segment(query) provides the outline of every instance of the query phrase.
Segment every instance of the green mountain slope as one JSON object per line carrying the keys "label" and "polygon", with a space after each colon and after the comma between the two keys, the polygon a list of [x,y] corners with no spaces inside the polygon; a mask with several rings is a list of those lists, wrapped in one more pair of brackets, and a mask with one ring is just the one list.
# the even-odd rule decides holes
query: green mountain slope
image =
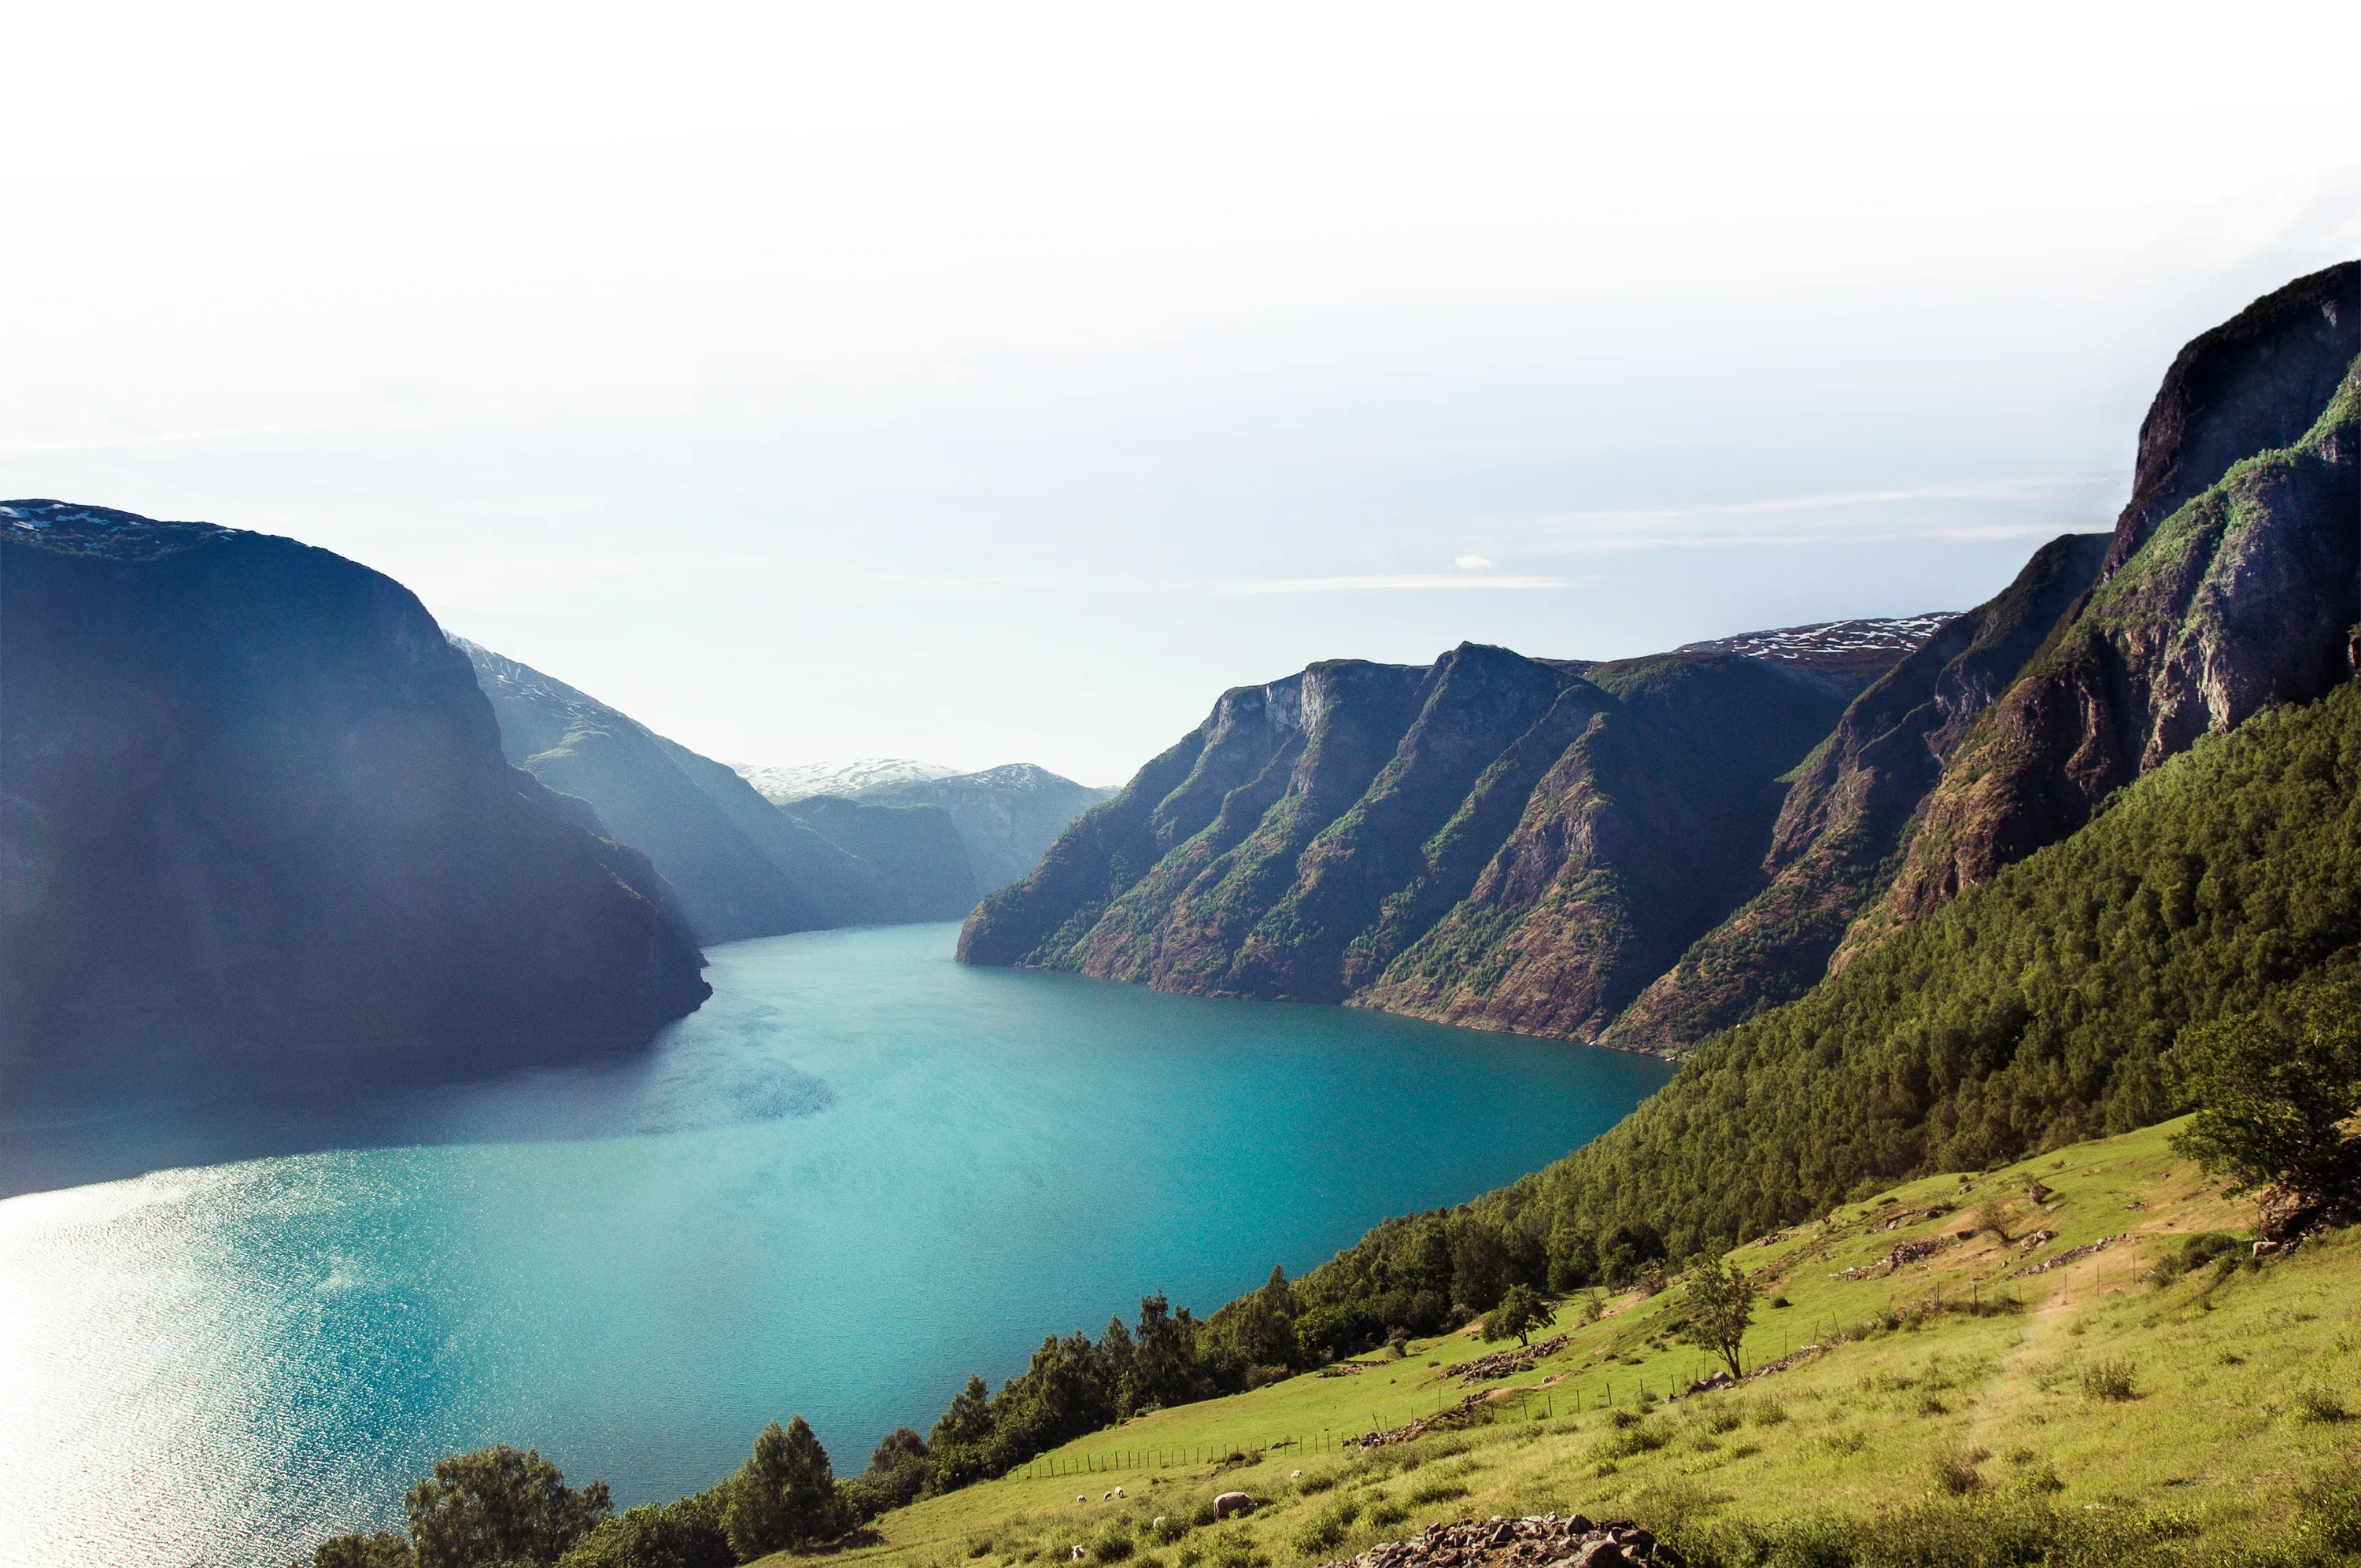
{"label": "green mountain slope", "polygon": [[1850,1194],[1931,1169],[1975,1168],[2074,1139],[2143,1126],[2171,1112],[2158,1061],[2181,1028],[2253,1005],[2273,989],[2352,955],[2361,938],[2361,687],[2346,685],[2311,707],[2273,709],[2170,762],[2122,795],[2081,832],[2020,862],[1892,938],[1804,998],[1730,1030],[1697,1051],[1673,1082],[1597,1143],[1475,1206],[1557,1265],[1585,1267],[1584,1247],[1626,1223],[1653,1225],[1675,1257],[1820,1214]]}
{"label": "green mountain slope", "polygon": [[1534,1033],[1588,1038],[1756,885],[1758,858],[1786,789],[1780,777],[1807,755],[1854,696],[1935,628],[1916,622],[1799,630],[1753,653],[1712,645],[1612,664],[1541,661],[1471,643],[1423,668],[1339,662],[1224,696],[1202,726],[1066,832],[1032,876],[983,900],[961,936],[964,960],[1065,970],[1190,992],[1344,1003]]}

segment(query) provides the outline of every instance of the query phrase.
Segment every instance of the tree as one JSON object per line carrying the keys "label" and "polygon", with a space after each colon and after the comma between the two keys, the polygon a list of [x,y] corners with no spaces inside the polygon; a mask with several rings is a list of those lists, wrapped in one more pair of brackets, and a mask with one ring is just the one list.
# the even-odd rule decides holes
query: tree
{"label": "tree", "polygon": [[733,1568],[738,1560],[722,1529],[710,1494],[685,1497],[668,1506],[642,1505],[600,1523],[574,1545],[561,1561],[560,1568]]}
{"label": "tree", "polygon": [[417,1560],[407,1539],[384,1531],[368,1535],[351,1534],[332,1538],[320,1543],[313,1555],[313,1568],[415,1568]]}
{"label": "tree", "polygon": [[2195,1158],[2208,1174],[2226,1176],[2235,1193],[2281,1183],[2307,1194],[2328,1196],[2351,1177],[2354,1154],[2339,1124],[2361,1111],[2361,1020],[2355,1015],[2356,987],[2317,982],[2297,986],[2260,1009],[2184,1029],[2167,1059],[2169,1075],[2183,1099],[2199,1106],[2192,1123],[2171,1140],[2177,1151]]}
{"label": "tree", "polygon": [[1688,1316],[1679,1332],[1680,1341],[1720,1356],[1734,1378],[1741,1375],[1740,1350],[1742,1336],[1751,1322],[1756,1291],[1752,1282],[1725,1256],[1699,1263],[1691,1272],[1685,1304]]}
{"label": "tree", "polygon": [[1515,1337],[1521,1345],[1529,1345],[1531,1331],[1549,1325],[1550,1312],[1538,1293],[1526,1284],[1510,1285],[1498,1304],[1483,1319],[1480,1334],[1487,1343]]}
{"label": "tree", "polygon": [[833,1538],[840,1531],[835,1481],[828,1454],[803,1417],[797,1414],[784,1431],[774,1420],[757,1437],[751,1457],[729,1484],[721,1521],[730,1546],[743,1561]]}
{"label": "tree", "polygon": [[594,1481],[578,1492],[565,1486],[562,1472],[533,1451],[519,1451],[506,1444],[438,1460],[432,1475],[405,1495],[412,1542],[419,1568],[549,1568],[574,1542],[611,1512],[609,1490],[604,1481]]}

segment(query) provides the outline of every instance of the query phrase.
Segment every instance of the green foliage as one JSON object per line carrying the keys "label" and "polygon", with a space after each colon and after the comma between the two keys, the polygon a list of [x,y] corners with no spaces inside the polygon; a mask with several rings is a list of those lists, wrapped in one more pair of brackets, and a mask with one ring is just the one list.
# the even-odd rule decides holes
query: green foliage
{"label": "green foliage", "polygon": [[[932,1476],[931,1456],[927,1442],[907,1427],[899,1429],[880,1442],[873,1453],[868,1469],[861,1475],[838,1484],[839,1501],[850,1520],[865,1521],[889,1510],[907,1505],[925,1492]],[[981,1387],[980,1378],[972,1386]]]}
{"label": "green foliage", "polygon": [[2186,1029],[2167,1058],[2171,1079],[2184,1099],[2200,1108],[2189,1126],[2174,1139],[2175,1149],[2196,1158],[2206,1171],[2229,1178],[2233,1190],[2247,1190],[2282,1181],[2305,1191],[2332,1191],[2349,1172],[2354,1160],[2339,1124],[2361,1110],[2361,985],[2346,965],[2338,973],[2310,978],[2268,999],[2259,1007]]}
{"label": "green foliage", "polygon": [[2118,1358],[2101,1358],[2081,1372],[2080,1382],[2084,1398],[2097,1401],[2125,1401],[2136,1398],[2136,1367],[2130,1361]]}
{"label": "green foliage", "polygon": [[332,1538],[320,1543],[313,1554],[313,1568],[415,1568],[417,1559],[406,1538],[383,1531],[366,1535],[358,1533]]}
{"label": "green foliage", "polygon": [[595,1480],[578,1492],[565,1486],[562,1471],[534,1452],[502,1445],[438,1460],[431,1475],[405,1496],[412,1549],[420,1568],[546,1568],[611,1510],[606,1483]]}
{"label": "green foliage", "polygon": [[720,1508],[712,1494],[683,1498],[670,1505],[642,1505],[601,1522],[577,1541],[560,1561],[560,1568],[733,1568],[738,1559],[721,1525]]}
{"label": "green foliage", "polygon": [[1538,1291],[1521,1283],[1510,1287],[1499,1302],[1484,1318],[1480,1332],[1482,1339],[1488,1343],[1514,1337],[1521,1344],[1529,1344],[1532,1330],[1548,1326],[1551,1314]]}
{"label": "green foliage", "polygon": [[784,1431],[774,1420],[758,1436],[747,1463],[726,1486],[720,1522],[731,1547],[742,1561],[828,1540],[841,1532],[844,1524],[829,1456],[804,1418],[797,1414]]}
{"label": "green foliage", "polygon": [[1741,1374],[1740,1348],[1743,1334],[1751,1323],[1756,1289],[1744,1272],[1723,1257],[1701,1262],[1691,1270],[1684,1303],[1687,1315],[1678,1332],[1680,1341],[1721,1357],[1734,1378]]}

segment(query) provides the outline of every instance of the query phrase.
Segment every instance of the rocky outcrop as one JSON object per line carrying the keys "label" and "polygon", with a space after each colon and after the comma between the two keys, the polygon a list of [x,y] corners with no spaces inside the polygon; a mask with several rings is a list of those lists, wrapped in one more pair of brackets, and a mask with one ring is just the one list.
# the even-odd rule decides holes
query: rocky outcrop
{"label": "rocky outcrop", "polygon": [[2096,578],[2109,543],[2107,534],[2065,535],[2041,548],[2005,591],[1973,611],[1940,621],[1928,638],[1853,700],[1831,733],[1797,771],[1779,811],[1761,868],[1764,884],[1647,988],[1608,1032],[1606,1042],[1642,1049],[1674,1050],[1801,993],[1821,979],[1846,930],[1868,902],[1882,893],[1916,822],[1916,812],[1960,740]]}
{"label": "rocky outcrop", "polygon": [[1850,929],[1833,962],[1838,966],[2009,863],[2081,827],[2112,792],[2272,702],[2310,702],[2354,674],[2354,630],[2361,611],[2361,261],[2299,280],[2191,343],[2176,359],[2142,427],[2133,497],[2117,521],[2100,582],[1953,751],[1891,885]]}
{"label": "rocky outcrop", "polygon": [[414,597],[393,581],[338,556],[281,538],[35,499],[0,508],[0,1056],[11,1063],[117,1064],[177,1059],[285,1070],[376,1060],[412,1071],[548,1061],[641,1043],[708,995],[698,952],[646,858],[595,835],[584,812],[504,762],[493,717],[469,666]]}
{"label": "rocky outcrop", "polygon": [[499,722],[501,746],[511,761],[564,795],[588,803],[605,833],[645,851],[673,887],[699,940],[711,943],[816,928],[960,918],[974,905],[978,891],[966,848],[949,812],[922,802],[901,806],[815,798],[784,809],[765,798],[736,770],[677,744],[569,685],[464,640],[455,640],[469,657]]}
{"label": "rocky outcrop", "polygon": [[1423,668],[1334,662],[1277,683],[1226,693],[1202,727],[1053,844],[1034,875],[983,902],[961,934],[963,959],[1070,970],[1185,992],[1359,1004],[1528,1032],[1588,1039],[1752,886],[1784,790],[1779,779],[1823,736],[1850,698],[1924,635],[1850,624],[1842,634],[1796,628],[1743,653],[1715,646],[1611,664],[1543,661],[1470,644]]}
{"label": "rocky outcrop", "polygon": [[1680,1552],[1629,1519],[1613,1519],[1595,1523],[1579,1513],[1562,1519],[1554,1514],[1437,1523],[1407,1541],[1382,1542],[1357,1555],[1328,1564],[1324,1568],[1626,1568],[1629,1564],[1647,1563],[1681,1568],[1685,1561]]}

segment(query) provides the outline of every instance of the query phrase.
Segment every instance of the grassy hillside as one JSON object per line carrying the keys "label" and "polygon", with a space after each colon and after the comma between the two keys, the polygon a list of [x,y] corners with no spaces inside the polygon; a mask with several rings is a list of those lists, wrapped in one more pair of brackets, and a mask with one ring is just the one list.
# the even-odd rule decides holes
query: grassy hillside
{"label": "grassy hillside", "polygon": [[[1577,1296],[1535,1340],[1564,1333],[1567,1343],[1519,1375],[1471,1386],[1492,1393],[1464,1427],[1356,1453],[1343,1441],[1457,1405],[1471,1389],[1456,1370],[1502,1348],[1455,1333],[1235,1396],[1146,1415],[1056,1451],[1011,1475],[891,1512],[841,1557],[922,1568],[1067,1562],[1078,1544],[1093,1561],[1151,1568],[1323,1563],[1446,1519],[1576,1510],[1641,1518],[1702,1561],[1733,1561],[1800,1533],[1842,1542],[1841,1520],[1874,1520],[1873,1538],[1897,1551],[1925,1533],[1924,1509],[1954,1544],[2007,1522],[2177,1561],[2231,1560],[2319,1535],[2330,1506],[2298,1495],[2352,1462],[2345,1409],[2361,1400],[2361,1232],[2347,1232],[2259,1266],[2208,1266],[2157,1284],[2155,1266],[2199,1235],[2248,1226],[2251,1210],[2219,1198],[2167,1144],[2170,1124],[2066,1148],[1993,1171],[1928,1176],[1739,1251],[1764,1292],[1743,1349],[1747,1367],[1792,1359],[1736,1388],[1663,1400],[1701,1371],[1703,1356],[1669,1340],[1685,1290],[1619,1296],[1587,1326]],[[1183,1529],[1233,1488],[1264,1503],[1246,1519]],[[1929,1255],[1891,1270],[1880,1264],[1906,1244],[1932,1244]],[[2039,1274],[2007,1276],[2104,1242]],[[1797,1561],[1874,1561],[1829,1550]],[[1988,1202],[2009,1239],[1981,1228]]]}

